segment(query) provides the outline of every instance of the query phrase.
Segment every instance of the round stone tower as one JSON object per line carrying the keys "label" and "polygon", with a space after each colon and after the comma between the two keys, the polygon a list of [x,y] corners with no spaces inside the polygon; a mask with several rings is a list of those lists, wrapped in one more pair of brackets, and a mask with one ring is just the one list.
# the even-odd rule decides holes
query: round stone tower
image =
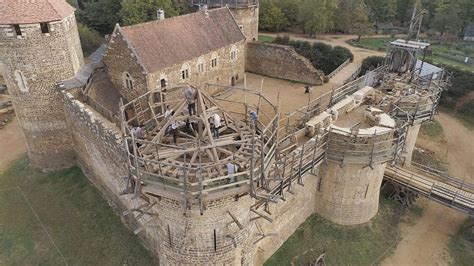
{"label": "round stone tower", "polygon": [[73,78],[83,64],[83,57],[73,8],[63,0],[38,0],[30,2],[26,5],[16,0],[8,0],[0,10],[0,65],[3,76],[6,81],[18,119],[26,140],[29,159],[33,166],[44,169],[57,169],[71,166],[74,162],[74,153],[71,136],[65,120],[61,98],[58,92],[57,82]]}
{"label": "round stone tower", "polygon": [[[317,189],[316,210],[322,216],[338,224],[345,225],[353,225],[367,222],[376,215],[378,209],[380,188],[387,161],[391,161],[394,157],[395,145],[393,138],[395,122],[392,118],[378,109],[367,107],[363,119],[359,120],[348,115],[335,121],[328,129],[328,137],[327,164],[323,168]],[[351,112],[360,113],[364,110],[362,106]],[[348,124],[356,123],[361,122],[356,126],[348,127]]]}

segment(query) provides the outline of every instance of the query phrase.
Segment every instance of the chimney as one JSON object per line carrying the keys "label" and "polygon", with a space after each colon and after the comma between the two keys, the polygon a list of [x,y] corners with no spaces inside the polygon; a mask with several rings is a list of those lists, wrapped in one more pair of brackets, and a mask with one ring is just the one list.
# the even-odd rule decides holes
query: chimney
{"label": "chimney", "polygon": [[156,12],[157,16],[157,20],[164,20],[165,18],[164,10],[160,8],[159,10],[158,8]]}

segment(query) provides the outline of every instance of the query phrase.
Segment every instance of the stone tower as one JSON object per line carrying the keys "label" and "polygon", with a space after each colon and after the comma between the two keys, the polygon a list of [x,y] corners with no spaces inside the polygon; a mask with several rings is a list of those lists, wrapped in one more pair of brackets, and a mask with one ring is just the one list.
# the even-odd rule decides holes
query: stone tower
{"label": "stone tower", "polygon": [[248,41],[256,41],[258,38],[258,30],[259,8],[259,0],[192,0],[193,5],[207,5],[207,7],[212,8],[228,6],[232,13],[239,26],[243,32]]}
{"label": "stone tower", "polygon": [[65,121],[62,101],[58,91],[57,82],[74,78],[84,62],[73,8],[63,0],[38,0],[30,2],[26,5],[19,0],[6,0],[0,11],[0,66],[15,108],[18,119],[26,140],[29,159],[33,166],[44,169],[55,169],[68,167],[74,164],[74,153],[71,136]]}

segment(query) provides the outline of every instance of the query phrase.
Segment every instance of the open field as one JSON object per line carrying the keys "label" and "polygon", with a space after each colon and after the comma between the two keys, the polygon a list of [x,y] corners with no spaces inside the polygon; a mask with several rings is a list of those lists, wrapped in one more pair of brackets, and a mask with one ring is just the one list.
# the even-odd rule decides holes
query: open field
{"label": "open field", "polygon": [[123,225],[118,217],[99,193],[86,179],[79,168],[75,167],[67,170],[50,173],[43,173],[30,168],[25,157],[12,164],[10,168],[0,175],[0,265],[58,265],[62,264],[87,265],[148,265],[153,264],[153,259],[145,248],[139,243],[139,239]]}
{"label": "open field", "polygon": [[[431,42],[432,54],[425,57],[427,61],[436,65],[447,65],[462,70],[474,72],[474,65],[470,64],[466,64],[462,62],[467,55],[474,61],[474,45],[461,42],[458,44],[453,44],[429,39],[428,42]],[[359,42],[357,42],[353,39],[346,41],[352,46],[378,51],[387,51],[390,42],[398,38],[386,37],[382,38],[376,37],[378,38],[361,38]]]}
{"label": "open field", "polygon": [[[308,218],[271,258],[264,265],[308,265],[313,262],[326,250],[326,263],[329,265],[370,265],[373,263],[379,263],[382,258],[390,253],[393,249],[398,241],[399,230],[398,225],[402,216],[403,210],[401,206],[394,202],[381,198],[380,207],[379,211],[375,218],[367,224],[356,226],[342,226],[336,225],[315,214]],[[416,213],[409,211],[411,213],[406,217],[417,216]]]}

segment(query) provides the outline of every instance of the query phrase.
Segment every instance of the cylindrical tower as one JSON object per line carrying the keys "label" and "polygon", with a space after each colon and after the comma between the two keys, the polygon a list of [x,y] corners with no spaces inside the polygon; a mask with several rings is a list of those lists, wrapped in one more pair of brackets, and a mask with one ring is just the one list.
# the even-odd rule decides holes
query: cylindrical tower
{"label": "cylindrical tower", "polygon": [[44,169],[57,169],[71,166],[74,162],[74,153],[71,136],[65,121],[61,98],[58,92],[57,82],[73,78],[83,64],[83,57],[74,14],[74,9],[63,0],[38,0],[30,2],[26,5],[20,1],[8,1],[0,10],[0,63],[14,107],[26,140],[30,162],[33,166]]}
{"label": "cylindrical tower", "polygon": [[[232,102],[212,97],[204,91],[212,91],[212,87],[196,89],[186,85],[167,88],[166,92],[159,89],[150,91],[121,106],[122,129],[127,141],[129,163],[133,180],[140,180],[134,190],[152,201],[152,211],[157,214],[147,226],[154,226],[155,230],[148,230],[146,234],[153,234],[151,239],[157,239],[152,251],[160,258],[160,264],[167,265],[253,265],[253,243],[256,231],[255,215],[251,210],[256,201],[258,184],[256,180],[261,180],[263,169],[270,164],[274,155],[269,147],[273,146],[276,139],[274,134],[269,133],[271,128],[276,128],[278,122],[277,109],[261,95],[245,90],[248,95],[260,97],[260,114],[267,116],[270,122],[260,120],[256,125],[246,120],[248,107],[245,102]],[[154,102],[143,102],[150,99],[160,104],[158,93],[169,103],[167,114],[161,116],[158,109],[152,110]],[[144,136],[135,138],[137,131],[143,130],[136,124],[143,124]],[[187,97],[195,100],[195,104],[188,102]],[[238,113],[230,110],[245,110]]]}
{"label": "cylindrical tower", "polygon": [[[360,128],[356,130],[346,127],[331,125],[329,129],[327,157],[327,164],[323,168],[317,190],[316,205],[316,211],[322,216],[338,224],[345,225],[353,225],[367,222],[376,215],[378,209],[380,188],[387,161],[393,160],[395,149],[393,136],[394,131],[391,127],[377,126],[366,128]],[[377,118],[378,122],[383,120],[386,125],[395,126],[395,121],[383,113],[383,118]]]}

